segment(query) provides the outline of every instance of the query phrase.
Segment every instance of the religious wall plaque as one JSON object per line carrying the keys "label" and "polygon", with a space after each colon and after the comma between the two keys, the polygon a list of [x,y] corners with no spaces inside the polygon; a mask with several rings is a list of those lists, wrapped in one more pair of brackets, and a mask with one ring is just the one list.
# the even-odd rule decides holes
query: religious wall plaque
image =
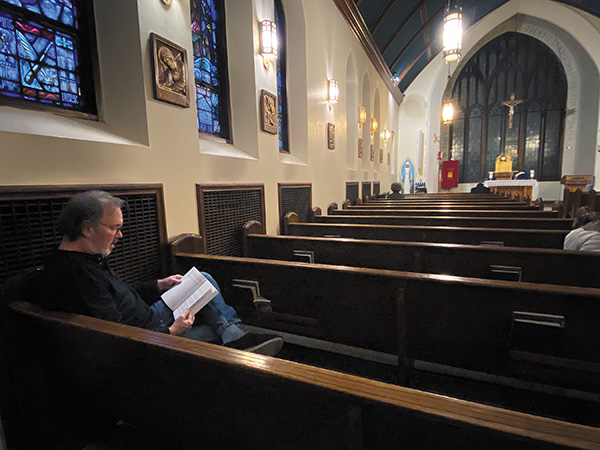
{"label": "religious wall plaque", "polygon": [[184,107],[189,107],[189,92],[187,76],[187,54],[184,48],[154,33],[150,33],[150,39],[151,37],[154,90],[155,98],[167,102]]}
{"label": "religious wall plaque", "polygon": [[358,140],[358,158],[362,158],[363,156],[363,140],[364,139],[360,138]]}
{"label": "religious wall plaque", "polygon": [[327,126],[327,135],[328,149],[335,149],[335,125],[332,123],[328,123]]}
{"label": "religious wall plaque", "polygon": [[271,134],[277,134],[278,130],[277,97],[273,94],[263,89],[261,92],[260,100],[261,112],[261,130]]}

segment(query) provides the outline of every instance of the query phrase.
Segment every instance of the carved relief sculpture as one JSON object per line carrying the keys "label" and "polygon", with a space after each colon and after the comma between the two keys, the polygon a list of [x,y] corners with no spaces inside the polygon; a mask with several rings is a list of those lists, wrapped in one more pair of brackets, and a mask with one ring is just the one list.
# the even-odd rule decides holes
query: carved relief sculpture
{"label": "carved relief sculpture", "polygon": [[187,55],[185,49],[165,39],[154,33],[151,33],[152,52],[154,75],[154,90],[156,99],[171,103],[185,107],[190,107],[187,71]]}
{"label": "carved relief sculpture", "polygon": [[328,149],[335,149],[335,124],[331,123],[328,123],[327,128],[327,133]]}
{"label": "carved relief sculpture", "polygon": [[273,134],[277,134],[278,132],[277,96],[265,90],[261,90],[260,105],[261,103],[261,123],[262,131]]}

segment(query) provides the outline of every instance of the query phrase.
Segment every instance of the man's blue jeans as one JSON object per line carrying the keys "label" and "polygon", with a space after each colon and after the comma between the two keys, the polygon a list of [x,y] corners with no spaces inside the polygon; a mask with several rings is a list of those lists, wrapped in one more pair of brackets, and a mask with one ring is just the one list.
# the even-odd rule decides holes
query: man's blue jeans
{"label": "man's blue jeans", "polygon": [[[187,338],[200,341],[212,343],[221,343],[226,344],[242,337],[246,334],[234,324],[241,322],[236,312],[232,307],[226,304],[221,294],[220,288],[212,276],[205,272],[201,272],[208,280],[219,292],[213,299],[196,314],[196,320],[193,327],[185,331],[181,336]],[[157,313],[164,325],[169,326],[174,322],[172,311],[164,303],[161,299],[150,307]]]}

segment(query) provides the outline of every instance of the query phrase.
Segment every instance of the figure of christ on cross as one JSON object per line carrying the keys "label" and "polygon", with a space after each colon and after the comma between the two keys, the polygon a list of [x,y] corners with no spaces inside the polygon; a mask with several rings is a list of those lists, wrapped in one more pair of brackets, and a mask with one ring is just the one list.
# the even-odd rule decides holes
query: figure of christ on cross
{"label": "figure of christ on cross", "polygon": [[514,107],[519,104],[523,102],[523,100],[515,100],[515,95],[514,91],[511,95],[510,99],[511,100],[502,102],[502,105],[510,107],[509,108],[509,129],[512,129],[513,125]]}

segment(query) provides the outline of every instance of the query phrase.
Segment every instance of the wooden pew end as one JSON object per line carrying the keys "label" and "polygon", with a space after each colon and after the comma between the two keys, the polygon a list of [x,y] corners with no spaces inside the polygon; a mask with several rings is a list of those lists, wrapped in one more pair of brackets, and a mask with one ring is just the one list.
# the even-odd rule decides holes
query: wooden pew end
{"label": "wooden pew end", "polygon": [[265,226],[257,220],[252,220],[245,223],[242,229],[242,248],[243,256],[248,256],[248,251],[247,236],[250,234],[266,234]]}
{"label": "wooden pew end", "polygon": [[283,230],[282,229],[284,235],[289,235],[289,224],[292,223],[299,223],[299,221],[298,214],[294,212],[290,212],[285,215],[283,223],[284,223]]}

